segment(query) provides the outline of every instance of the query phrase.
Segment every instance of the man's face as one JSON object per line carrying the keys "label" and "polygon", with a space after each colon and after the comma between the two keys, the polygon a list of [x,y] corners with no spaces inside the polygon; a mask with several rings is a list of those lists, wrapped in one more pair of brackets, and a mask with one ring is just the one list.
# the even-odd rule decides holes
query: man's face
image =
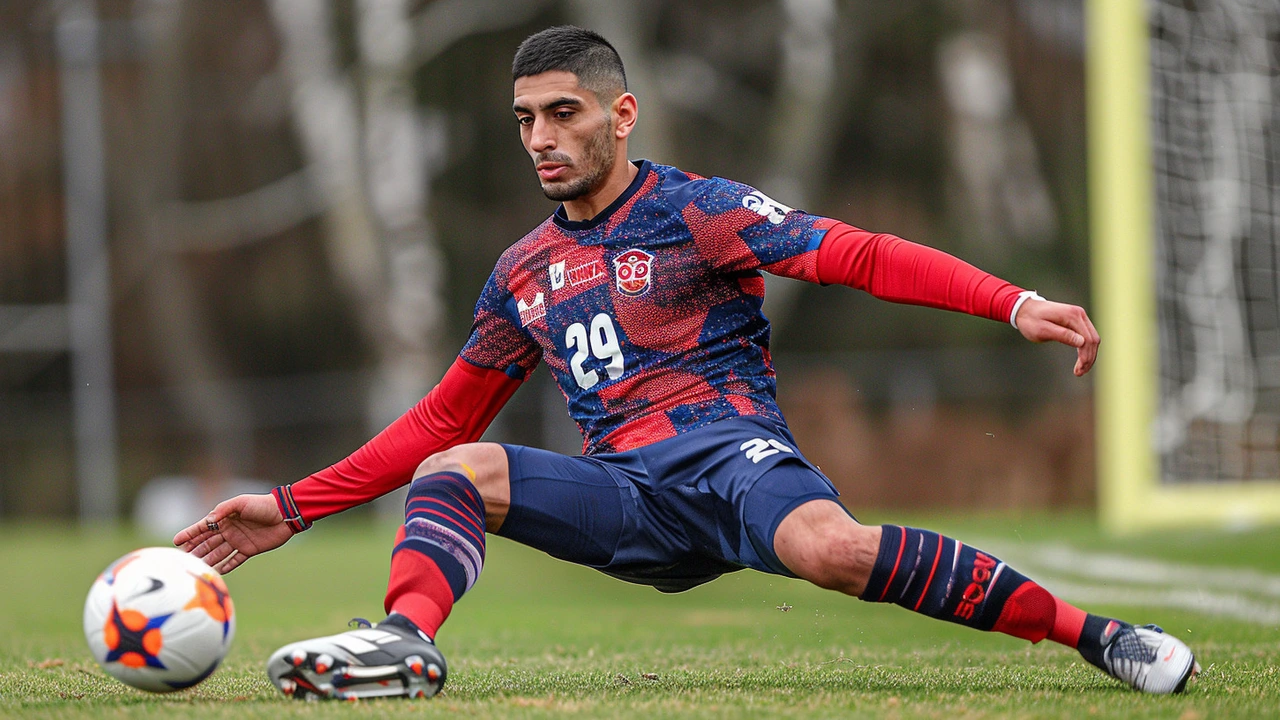
{"label": "man's face", "polygon": [[522,142],[533,160],[544,194],[550,199],[563,202],[577,199],[591,192],[604,182],[616,159],[616,145],[610,108],[602,107],[594,92],[582,88],[574,74],[562,70],[518,78],[514,83],[515,97],[513,109],[519,123]]}

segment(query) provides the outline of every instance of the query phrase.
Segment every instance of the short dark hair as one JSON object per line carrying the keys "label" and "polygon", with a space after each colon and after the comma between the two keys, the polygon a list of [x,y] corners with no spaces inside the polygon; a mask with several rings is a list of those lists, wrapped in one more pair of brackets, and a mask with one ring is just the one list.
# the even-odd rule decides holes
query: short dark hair
{"label": "short dark hair", "polygon": [[593,31],[570,25],[564,25],[548,28],[526,38],[519,46],[514,57],[512,67],[513,82],[523,77],[554,71],[572,72],[578,79],[579,85],[601,97],[615,97],[627,90],[624,66],[617,51],[604,37]]}

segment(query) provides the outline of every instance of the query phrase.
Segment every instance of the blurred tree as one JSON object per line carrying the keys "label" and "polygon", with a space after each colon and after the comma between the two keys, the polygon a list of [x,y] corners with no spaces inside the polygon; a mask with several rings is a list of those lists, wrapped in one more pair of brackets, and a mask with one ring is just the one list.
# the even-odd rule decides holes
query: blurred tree
{"label": "blurred tree", "polygon": [[324,201],[325,244],[332,269],[356,306],[359,326],[378,357],[377,379],[369,404],[369,426],[378,430],[424,394],[439,371],[439,359],[428,344],[438,334],[440,278],[434,235],[424,212],[431,185],[421,142],[422,132],[410,87],[413,31],[407,2],[358,2],[355,16],[358,53],[355,68],[344,68],[332,4],[307,0],[272,0],[270,7],[282,41],[282,64],[292,98],[293,118],[315,184]]}
{"label": "blurred tree", "polygon": [[151,345],[179,410],[204,436],[207,445],[205,462],[221,473],[243,473],[250,469],[253,456],[251,417],[246,398],[233,387],[218,384],[229,375],[225,354],[211,332],[210,307],[199,298],[183,252],[189,250],[185,230],[199,227],[180,200],[182,157],[184,151],[182,95],[187,81],[183,54],[186,4],[150,1],[134,5],[140,21],[152,29],[152,41],[145,46],[141,111],[130,144],[139,151],[124,197],[135,230],[121,234],[126,254],[126,283],[140,276],[144,286],[149,318],[152,324]]}
{"label": "blurred tree", "polygon": [[[475,297],[501,251],[541,221],[555,206],[540,194],[510,117],[510,59],[521,39],[551,24],[573,22],[600,30],[619,47],[642,107],[633,155],[751,183],[781,202],[941,247],[1054,296],[1083,302],[1088,286],[1084,201],[1081,0],[635,0],[224,0],[96,0],[102,16],[118,367],[126,482],[212,466],[287,481],[341,456],[420,397],[465,338]],[[56,72],[51,72],[53,1],[15,0],[0,6],[0,303],[57,303],[64,295],[63,267]],[[940,352],[894,363],[903,349],[1019,343],[1010,329],[872,301],[858,293],[771,282],[768,312],[777,325],[776,352],[832,352],[871,413],[890,396],[976,402],[970,386],[1026,404],[1015,380],[976,382],[984,362],[966,364],[964,373],[937,372]],[[65,445],[54,428],[68,384],[67,364],[52,354],[1,357],[0,475],[42,474]],[[542,372],[504,415],[503,438],[573,449],[557,393]],[[11,417],[37,418],[28,430]]]}

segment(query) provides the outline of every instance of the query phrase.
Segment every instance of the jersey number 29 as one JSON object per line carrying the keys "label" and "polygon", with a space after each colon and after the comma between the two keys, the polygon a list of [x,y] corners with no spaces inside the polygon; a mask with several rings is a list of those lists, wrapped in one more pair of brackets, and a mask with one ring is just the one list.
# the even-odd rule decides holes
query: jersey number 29
{"label": "jersey number 29", "polygon": [[598,371],[584,369],[583,364],[589,353],[599,360],[607,360],[605,371],[610,379],[616,379],[624,373],[624,358],[618,336],[611,317],[606,313],[599,313],[591,321],[589,329],[582,323],[574,323],[567,328],[565,338],[566,349],[576,350],[570,360],[570,368],[578,385],[585,390],[593,387],[601,380]]}

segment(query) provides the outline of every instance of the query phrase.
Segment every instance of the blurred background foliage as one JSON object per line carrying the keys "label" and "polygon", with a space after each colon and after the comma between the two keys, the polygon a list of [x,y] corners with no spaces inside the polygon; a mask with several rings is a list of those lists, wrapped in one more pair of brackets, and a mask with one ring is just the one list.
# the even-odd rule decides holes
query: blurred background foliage
{"label": "blurred background foliage", "polygon": [[[67,117],[59,27],[88,22],[97,41],[109,276],[109,308],[121,507],[127,509],[147,481],[165,476],[200,477],[201,502],[217,500],[237,477],[288,483],[340,459],[425,394],[465,341],[476,296],[500,253],[555,209],[540,193],[510,113],[512,52],[523,37],[552,24],[573,23],[599,30],[620,49],[642,112],[631,154],[753,184],[781,202],[944,249],[1054,299],[1087,305],[1089,294],[1084,162],[1083,11],[1081,0],[618,0],[5,0],[0,9],[0,518],[76,513],[71,360],[56,342],[41,344],[29,310],[67,301],[67,219],[73,212],[63,134]],[[838,482],[850,507],[921,505],[1037,507],[1090,504],[1094,498],[1090,381],[1072,379],[1070,350],[1028,345],[1007,325],[881,302],[853,290],[769,281],[781,403],[805,451]],[[575,452],[581,443],[547,374],[540,371],[497,420],[487,437]]]}

